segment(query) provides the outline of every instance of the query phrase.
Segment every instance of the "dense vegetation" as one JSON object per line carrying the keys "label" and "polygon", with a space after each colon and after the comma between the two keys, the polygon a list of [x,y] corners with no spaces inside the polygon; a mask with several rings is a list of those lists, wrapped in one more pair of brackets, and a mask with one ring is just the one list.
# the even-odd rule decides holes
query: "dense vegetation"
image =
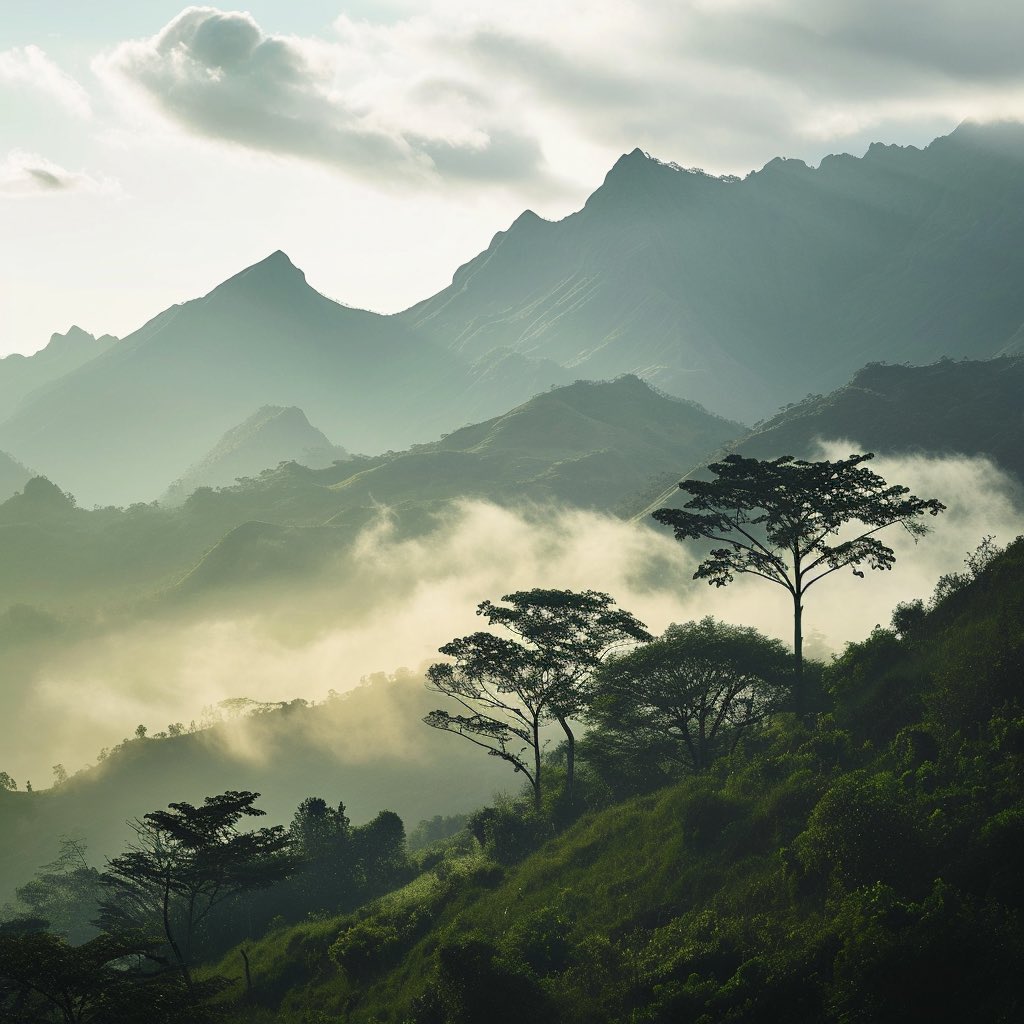
{"label": "dense vegetation", "polygon": [[[373,828],[370,861],[350,858],[352,831],[343,812],[313,799],[300,808],[290,831],[303,870],[234,907],[231,927],[205,933],[206,968],[195,979],[209,1012],[240,1021],[676,1021],[1015,1020],[1023,997],[1016,967],[1023,948],[1019,854],[1024,808],[1019,780],[1024,760],[1024,716],[1019,689],[1024,661],[1024,539],[999,554],[989,545],[959,573],[941,580],[933,600],[898,607],[892,629],[878,629],[828,666],[809,666],[816,714],[808,725],[780,706],[714,749],[704,765],[639,756],[627,763],[609,755],[599,720],[580,746],[574,801],[566,800],[564,747],[548,756],[548,788],[539,811],[527,800],[499,803],[471,815],[466,829],[408,855],[398,821],[384,814]],[[31,934],[2,940],[12,948],[45,941]],[[263,899],[280,908],[279,917],[251,913]],[[8,982],[8,1014],[24,990]],[[408,880],[403,887],[365,903],[365,896]],[[607,672],[612,695],[623,669]],[[236,927],[246,941],[228,951]],[[175,1001],[147,979],[168,1006]]]}

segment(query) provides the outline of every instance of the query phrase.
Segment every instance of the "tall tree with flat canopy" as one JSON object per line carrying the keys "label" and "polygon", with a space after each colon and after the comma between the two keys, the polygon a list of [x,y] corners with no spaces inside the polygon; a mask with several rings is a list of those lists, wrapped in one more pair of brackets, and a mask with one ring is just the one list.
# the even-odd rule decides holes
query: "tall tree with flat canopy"
{"label": "tall tree with flat canopy", "polygon": [[806,462],[787,455],[767,462],[732,454],[709,467],[717,480],[683,480],[678,486],[691,497],[681,509],[663,508],[652,513],[657,521],[673,528],[678,541],[704,539],[720,543],[698,566],[694,576],[720,588],[730,583],[738,572],[759,577],[787,589],[794,604],[795,702],[797,713],[805,712],[802,642],[803,598],[809,588],[844,567],[863,578],[862,564],[873,570],[891,570],[896,553],[876,536],[881,530],[898,523],[916,540],[930,529],[920,518],[926,514],[936,516],[946,508],[938,499],[922,499],[910,494],[908,487],[890,484],[862,464],[875,457],[871,452],[833,461]]}

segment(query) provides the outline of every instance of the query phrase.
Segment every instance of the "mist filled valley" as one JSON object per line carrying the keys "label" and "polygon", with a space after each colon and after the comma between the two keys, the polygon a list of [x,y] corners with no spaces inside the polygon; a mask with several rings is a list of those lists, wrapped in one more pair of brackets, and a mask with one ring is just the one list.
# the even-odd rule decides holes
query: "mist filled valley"
{"label": "mist filled valley", "polygon": [[[607,164],[603,183],[560,218],[524,210],[428,297],[386,315],[332,300],[280,249],[147,316],[121,338],[73,326],[36,351],[0,357],[0,1020],[31,1022],[375,1022],[406,1024],[1017,1020],[1021,1014],[1024,662],[1024,123],[973,119],[923,145],[871,145],[806,162],[777,156],[743,177],[679,166],[634,148]],[[189,7],[150,39],[120,44],[93,61],[93,75],[126,78],[184,132],[224,134],[231,160],[262,159],[269,121],[229,129],[257,93],[292,126],[338,98],[323,82],[293,110],[330,55],[260,29],[252,15]],[[499,181],[478,142],[349,125],[351,110],[330,125],[367,164],[407,180]],[[0,169],[0,195],[15,203],[61,169],[23,154]],[[35,47],[0,52],[0,88],[25,82],[50,59]],[[511,167],[533,150],[495,129],[488,142]],[[276,156],[327,164],[314,131]],[[115,188],[83,173],[51,188],[103,195]],[[54,65],[46,89],[85,104]],[[570,186],[541,175],[531,186],[564,198]],[[372,46],[344,17],[347,45]],[[357,231],[335,244],[359,252]]]}

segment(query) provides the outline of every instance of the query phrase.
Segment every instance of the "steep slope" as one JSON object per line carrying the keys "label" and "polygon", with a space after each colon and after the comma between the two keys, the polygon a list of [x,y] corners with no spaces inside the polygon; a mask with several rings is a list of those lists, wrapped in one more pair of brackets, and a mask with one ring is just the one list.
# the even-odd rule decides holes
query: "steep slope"
{"label": "steep slope", "polygon": [[750,422],[809,392],[836,388],[859,367],[872,360],[927,362],[945,355],[989,358],[1018,344],[1024,319],[1024,295],[1017,286],[1024,268],[1024,125],[966,125],[924,148],[873,145],[863,158],[829,156],[816,169],[794,160],[774,160],[745,179],[718,178],[659,162],[636,150],[620,159],[581,211],[553,224],[527,211],[484,252],[457,271],[450,287],[401,314],[404,319],[461,352],[482,353],[496,346],[552,359],[591,379],[632,371],[675,393],[698,399],[716,412]]}
{"label": "steep slope", "polygon": [[[827,395],[808,396],[691,467],[698,475],[708,463],[734,451],[749,457],[768,459],[788,454],[800,458],[818,458],[819,441],[846,440],[877,454],[911,454],[984,456],[1019,482],[1024,484],[1024,356],[1008,356],[990,360],[945,360],[926,366],[872,364],[859,371],[848,384]],[[677,505],[686,498],[674,487],[657,494],[651,493],[642,515],[662,505]]]}
{"label": "steep slope", "polygon": [[[160,493],[181,470],[201,458],[211,442],[263,404],[298,405],[332,436],[343,437],[356,451],[398,448],[464,422],[479,400],[468,393],[475,380],[466,361],[417,336],[399,320],[341,306],[316,292],[283,253],[278,252],[218,286],[206,296],[169,309],[98,358],[60,379],[0,425],[0,440],[23,460],[46,466],[49,473],[85,504],[140,501]],[[511,378],[501,383],[513,402],[526,397]]]}
{"label": "steep slope", "polygon": [[17,353],[0,359],[0,418],[6,418],[19,404],[29,394],[70,372],[109,349],[118,340],[108,334],[97,338],[73,324],[65,334],[54,333],[45,347],[28,357]]}
{"label": "steep slope", "polygon": [[[780,714],[707,771],[614,804],[594,785],[594,806],[558,835],[558,813],[490,808],[470,823],[474,835],[435,850],[416,881],[355,913],[294,923],[246,944],[253,968],[248,990],[237,973],[237,949],[215,966],[233,980],[231,1020],[248,1021],[255,1001],[270,1020],[297,1024],[315,1012],[356,1022],[388,1020],[427,1022],[543,1020],[552,1024],[611,1024],[622,1021],[789,1021],[794,1023],[1014,1020],[1022,996],[1019,846],[1022,824],[1020,671],[1024,660],[1024,539],[920,618],[910,637],[877,628],[824,673],[829,712],[809,727]],[[616,767],[593,765],[604,780]]]}
{"label": "steep slope", "polygon": [[812,397],[772,418],[738,443],[738,451],[761,458],[784,452],[806,456],[817,438],[849,438],[876,452],[984,455],[1024,484],[1024,355],[983,361],[943,361],[922,367],[874,364],[859,371],[849,384],[826,396]]}
{"label": "steep slope", "polygon": [[302,410],[296,407],[264,406],[242,423],[228,431],[204,458],[189,468],[182,477],[171,485],[162,500],[173,504],[181,502],[199,486],[218,487],[232,484],[237,478],[254,476],[285,461],[294,461],[312,468],[325,468],[336,460],[343,460],[349,457],[345,449],[332,444],[324,434],[311,425]]}

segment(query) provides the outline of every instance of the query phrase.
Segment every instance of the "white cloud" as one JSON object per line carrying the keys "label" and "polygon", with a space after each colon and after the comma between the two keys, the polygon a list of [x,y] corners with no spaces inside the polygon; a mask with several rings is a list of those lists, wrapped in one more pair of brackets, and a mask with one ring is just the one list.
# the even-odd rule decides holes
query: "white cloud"
{"label": "white cloud", "polygon": [[315,161],[379,182],[486,181],[531,188],[538,194],[562,194],[545,166],[592,184],[594,165],[638,146],[663,157],[722,171],[746,171],[777,155],[815,156],[827,148],[857,147],[910,126],[919,143],[967,118],[1024,116],[1024,70],[1014,45],[1024,28],[1024,10],[989,0],[968,7],[950,0],[835,0],[825,5],[807,0],[695,0],[673,5],[654,0],[524,0],[514,5],[481,5],[464,0],[427,0],[390,23],[338,17],[331,36],[316,38],[268,34],[250,14],[190,6],[151,38],[123,43],[94,63],[102,77],[146,96],[153,106],[189,132],[250,148]]}
{"label": "white cloud", "polygon": [[49,97],[74,115],[87,118],[91,116],[92,110],[88,95],[82,86],[72,77],[59,68],[42,49],[34,44],[0,52],[0,82],[9,85],[25,86]]}
{"label": "white cloud", "polygon": [[[359,677],[404,666],[417,671],[436,659],[439,645],[480,628],[476,604],[516,590],[543,587],[605,590],[658,634],[672,622],[696,620],[710,614],[728,622],[752,625],[789,643],[792,635],[792,605],[785,591],[747,575],[720,589],[692,579],[696,549],[674,541],[670,530],[582,511],[549,509],[527,514],[467,500],[439,520],[433,530],[415,537],[398,537],[386,518],[366,529],[340,561],[325,567],[325,577],[293,587],[278,585],[252,593],[251,602],[179,620],[170,616],[84,637],[78,645],[50,647],[25,706],[0,738],[14,765],[31,763],[30,776],[56,760],[76,765],[129,732],[137,722],[189,721],[206,704],[241,695],[263,700],[322,697],[332,688],[342,691],[357,685]],[[886,479],[948,504],[948,511],[930,523],[934,531],[918,542],[895,526],[882,536],[898,555],[893,572],[838,573],[808,598],[804,621],[808,654],[823,659],[887,622],[897,602],[930,595],[939,575],[963,569],[963,558],[989,533],[1003,546],[1024,529],[1020,486],[983,458],[889,456],[871,464]],[[820,454],[837,459],[861,448],[848,442],[828,442]],[[45,731],[45,750],[37,739]]]}
{"label": "white cloud", "polygon": [[32,153],[16,150],[9,153],[0,163],[0,197],[13,198],[50,195],[77,192],[112,194],[119,192],[119,183],[108,178],[99,178],[80,171],[69,171],[45,157]]}
{"label": "white cloud", "polygon": [[[502,182],[541,181],[546,177],[539,145],[509,118],[463,94],[461,99],[429,89],[421,50],[409,63],[390,38],[357,30],[330,41],[266,34],[250,14],[190,6],[150,39],[125,42],[94,62],[95,71],[109,83],[141,94],[163,115],[194,134],[271,153],[315,161],[378,182],[435,182],[439,180]],[[398,28],[398,39],[416,39]]]}

